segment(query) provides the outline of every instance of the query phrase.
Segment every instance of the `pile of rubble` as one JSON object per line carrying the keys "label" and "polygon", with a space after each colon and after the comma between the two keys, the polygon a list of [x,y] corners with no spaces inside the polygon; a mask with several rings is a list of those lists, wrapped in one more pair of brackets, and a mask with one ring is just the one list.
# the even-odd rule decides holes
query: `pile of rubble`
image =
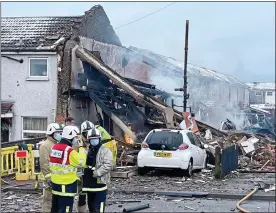
{"label": "pile of rubble", "polygon": [[243,150],[243,154],[244,155],[240,156],[240,168],[242,168],[246,170],[252,170],[267,171],[274,172],[275,170],[276,163],[275,158],[275,145],[270,144],[263,141],[256,137],[247,138],[244,136],[239,142],[242,152]]}
{"label": "pile of rubble", "polygon": [[207,143],[209,144],[209,148],[212,154],[215,155],[215,147],[218,146],[223,150],[233,145],[238,145],[240,150],[239,151],[239,166],[241,169],[250,170],[271,171],[275,171],[276,162],[275,161],[275,142],[268,138],[260,135],[252,134],[244,132],[234,132],[224,137],[213,137],[210,131],[207,129],[204,137]]}

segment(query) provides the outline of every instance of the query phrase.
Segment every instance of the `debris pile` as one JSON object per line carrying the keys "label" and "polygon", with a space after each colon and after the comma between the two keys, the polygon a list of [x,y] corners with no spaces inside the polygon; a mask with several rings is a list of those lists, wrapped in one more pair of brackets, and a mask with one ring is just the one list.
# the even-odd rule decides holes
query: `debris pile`
{"label": "debris pile", "polygon": [[265,171],[274,172],[276,164],[275,159],[275,145],[264,144],[260,142],[258,143],[255,145],[259,147],[250,153],[246,154],[248,155],[243,155],[240,159],[240,166],[241,168],[245,168],[245,170],[254,170]]}
{"label": "debris pile", "polygon": [[248,133],[244,132],[236,132],[224,137],[214,137],[208,129],[207,129],[204,137],[206,141],[209,145],[209,149],[212,154],[215,155],[215,147],[218,146],[223,150],[233,145],[238,145],[240,149],[239,166],[241,169],[250,170],[271,171],[275,171],[276,162],[275,161],[275,146],[275,142],[268,138],[261,135]]}

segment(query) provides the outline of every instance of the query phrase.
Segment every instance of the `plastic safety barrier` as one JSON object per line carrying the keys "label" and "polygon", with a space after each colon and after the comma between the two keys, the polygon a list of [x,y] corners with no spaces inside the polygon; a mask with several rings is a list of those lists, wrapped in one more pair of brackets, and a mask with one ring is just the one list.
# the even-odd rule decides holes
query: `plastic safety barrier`
{"label": "plastic safety barrier", "polygon": [[[30,175],[29,172],[29,154],[28,150],[20,150],[15,152],[15,158],[17,163],[17,167],[18,171],[16,172],[15,179],[18,180],[29,180]],[[24,163],[20,163],[23,161],[24,161]]]}
{"label": "plastic safety barrier", "polygon": [[[37,171],[36,165],[38,164],[39,166],[39,150],[34,149],[34,145],[32,144],[28,144],[27,147],[28,150],[19,150],[19,146],[13,146],[9,147],[1,148],[1,177],[4,177],[13,174],[17,175],[16,176],[16,180],[20,180],[37,179],[43,180],[44,178],[40,171]],[[116,166],[118,142],[114,140],[111,141],[106,143],[103,145],[110,149],[113,155],[114,166],[115,165]]]}
{"label": "plastic safety barrier", "polygon": [[[16,152],[19,151],[19,147],[17,146],[10,146],[12,147],[1,148],[1,177],[4,177],[11,174],[15,174],[18,169],[18,165],[19,163],[22,168],[26,163],[26,160],[22,159],[17,161],[16,158]],[[28,152],[32,150],[32,145],[27,145]],[[30,165],[29,163],[29,168],[31,168]]]}

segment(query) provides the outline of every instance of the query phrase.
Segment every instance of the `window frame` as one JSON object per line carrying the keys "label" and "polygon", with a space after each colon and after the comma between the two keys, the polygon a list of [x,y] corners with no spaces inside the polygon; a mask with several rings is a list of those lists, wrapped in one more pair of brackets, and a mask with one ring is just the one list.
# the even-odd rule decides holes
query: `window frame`
{"label": "window frame", "polygon": [[24,133],[32,133],[37,134],[35,133],[40,134],[46,134],[46,128],[45,131],[39,130],[24,130],[24,118],[35,118],[42,119],[46,119],[46,123],[48,124],[48,117],[40,116],[22,116],[22,120],[21,127],[22,134],[21,136],[22,140],[28,139],[30,138],[24,138]]}
{"label": "window frame", "polygon": [[256,91],[255,94],[257,96],[262,96],[262,92],[260,91]]}
{"label": "window frame", "polygon": [[[29,57],[29,66],[28,77],[32,79],[48,79],[49,77],[49,62],[48,57]],[[32,76],[31,73],[31,60],[46,60],[47,70],[47,75],[45,76]]]}
{"label": "window frame", "polygon": [[267,91],[266,94],[268,96],[273,96],[273,92],[271,91]]}

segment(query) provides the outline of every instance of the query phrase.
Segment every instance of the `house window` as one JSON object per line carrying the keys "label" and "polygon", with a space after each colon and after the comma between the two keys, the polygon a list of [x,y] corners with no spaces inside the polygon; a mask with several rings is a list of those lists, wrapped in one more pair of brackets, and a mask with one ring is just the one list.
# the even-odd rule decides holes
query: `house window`
{"label": "house window", "polygon": [[258,91],[259,92],[255,92],[256,97],[257,96],[261,96],[262,94],[262,93]]}
{"label": "house window", "polygon": [[267,96],[272,96],[273,94],[271,91],[269,92],[267,92]]}
{"label": "house window", "polygon": [[32,138],[42,137],[45,136],[46,132],[47,124],[47,118],[29,117],[23,117],[23,122],[22,137],[23,139]]}
{"label": "house window", "polygon": [[29,76],[32,77],[48,77],[48,59],[46,58],[30,58],[29,61]]}

